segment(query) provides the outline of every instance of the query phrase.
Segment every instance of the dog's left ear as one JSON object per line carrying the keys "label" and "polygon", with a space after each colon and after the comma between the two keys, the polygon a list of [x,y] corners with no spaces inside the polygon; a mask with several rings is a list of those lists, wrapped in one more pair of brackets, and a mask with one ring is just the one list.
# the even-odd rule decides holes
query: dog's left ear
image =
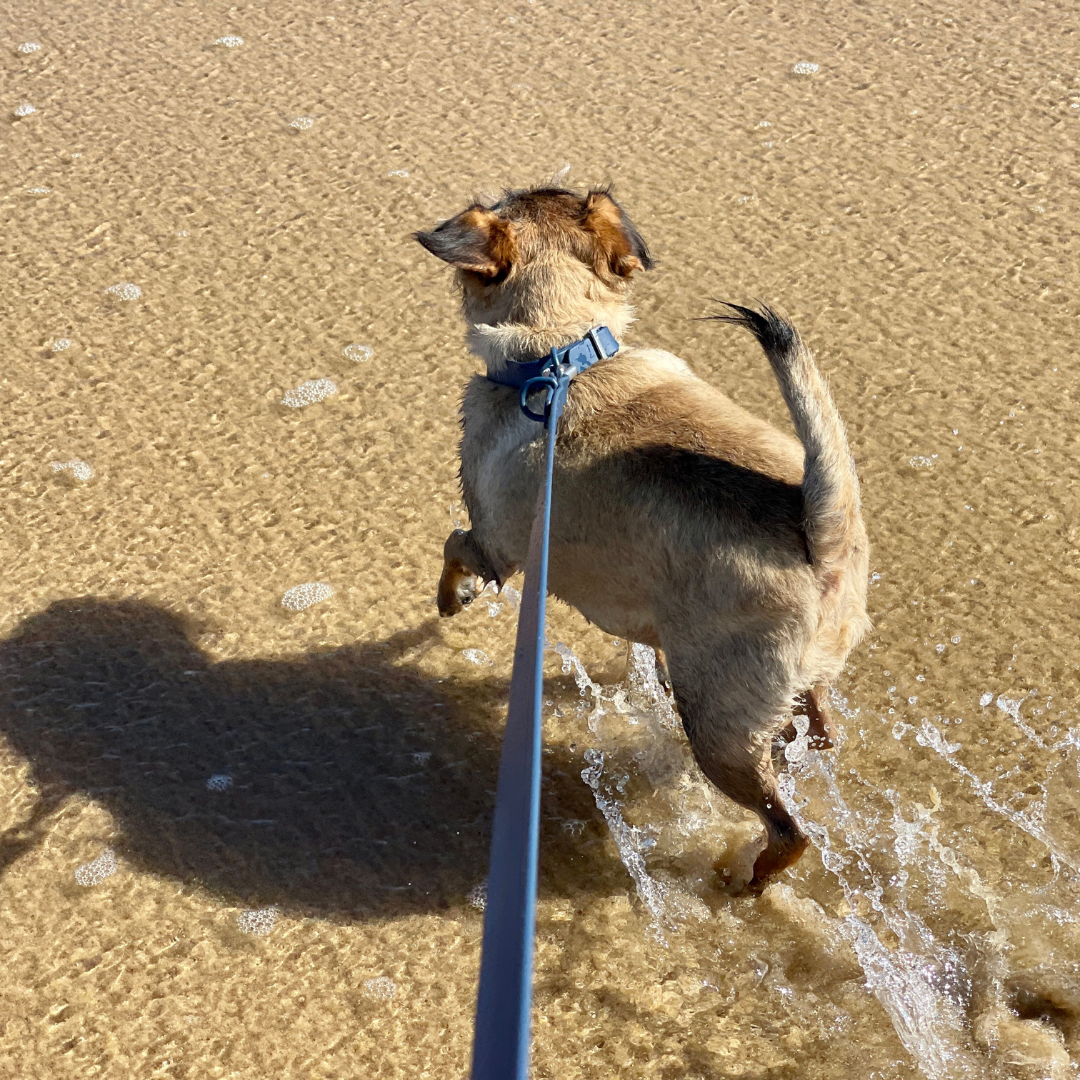
{"label": "dog's left ear", "polygon": [[475,273],[493,283],[503,280],[509,272],[516,252],[516,246],[509,224],[492,211],[479,205],[475,205],[428,232],[416,232],[413,237],[429,252],[458,269]]}
{"label": "dog's left ear", "polygon": [[606,190],[593,190],[585,198],[583,223],[586,230],[592,234],[595,241],[597,269],[604,266],[617,276],[627,278],[636,270],[649,270],[655,265],[645,242],[623,210]]}

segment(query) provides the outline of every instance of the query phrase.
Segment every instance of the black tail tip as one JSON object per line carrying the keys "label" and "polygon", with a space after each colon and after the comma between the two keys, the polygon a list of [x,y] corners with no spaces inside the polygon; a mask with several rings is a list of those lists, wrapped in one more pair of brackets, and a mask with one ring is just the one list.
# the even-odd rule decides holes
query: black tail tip
{"label": "black tail tip", "polygon": [[798,341],[797,333],[791,324],[766,304],[759,302],[753,307],[747,307],[722,301],[714,300],[727,310],[723,313],[707,316],[707,319],[726,322],[741,326],[751,332],[767,352],[776,351],[785,351],[795,346]]}

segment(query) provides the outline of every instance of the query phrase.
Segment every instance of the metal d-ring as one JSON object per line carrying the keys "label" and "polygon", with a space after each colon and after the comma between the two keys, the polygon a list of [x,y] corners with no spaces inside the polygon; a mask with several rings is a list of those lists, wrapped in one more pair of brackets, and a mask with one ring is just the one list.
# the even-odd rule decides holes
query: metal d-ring
{"label": "metal d-ring", "polygon": [[[547,374],[529,379],[522,385],[520,393],[520,405],[523,412],[529,419],[545,424],[547,417],[547,410],[559,385],[557,380],[553,375]],[[527,403],[528,394],[539,385],[547,386],[548,390],[544,406],[545,410],[544,414],[537,414],[530,409]]]}

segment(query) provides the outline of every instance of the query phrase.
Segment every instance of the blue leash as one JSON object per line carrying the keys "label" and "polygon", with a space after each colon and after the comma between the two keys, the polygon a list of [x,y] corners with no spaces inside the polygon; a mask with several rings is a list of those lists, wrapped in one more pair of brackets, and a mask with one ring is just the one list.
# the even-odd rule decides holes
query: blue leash
{"label": "blue leash", "polygon": [[[552,353],[539,362],[512,363],[489,379],[520,388],[520,407],[529,418],[545,424],[547,430],[545,475],[533,522],[521,604],[494,817],[473,1052],[471,1080],[528,1080],[541,782],[543,655],[553,471],[557,428],[571,379],[597,361],[617,353],[619,344],[604,326],[589,331],[585,338]],[[542,387],[546,389],[545,414],[534,413],[527,404],[528,394]]]}

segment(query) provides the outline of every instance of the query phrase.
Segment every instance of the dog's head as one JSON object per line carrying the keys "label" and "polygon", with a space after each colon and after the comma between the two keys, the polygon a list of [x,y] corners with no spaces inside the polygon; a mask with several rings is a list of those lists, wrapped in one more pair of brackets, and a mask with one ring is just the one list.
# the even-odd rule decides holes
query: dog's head
{"label": "dog's head", "polygon": [[633,316],[627,302],[632,273],[654,265],[646,244],[627,216],[606,189],[593,190],[582,196],[555,187],[508,192],[492,207],[477,203],[428,232],[416,232],[415,237],[427,250],[455,268],[474,349],[491,362],[515,354],[539,355],[553,347],[573,340],[593,325],[607,325],[618,336]]}

